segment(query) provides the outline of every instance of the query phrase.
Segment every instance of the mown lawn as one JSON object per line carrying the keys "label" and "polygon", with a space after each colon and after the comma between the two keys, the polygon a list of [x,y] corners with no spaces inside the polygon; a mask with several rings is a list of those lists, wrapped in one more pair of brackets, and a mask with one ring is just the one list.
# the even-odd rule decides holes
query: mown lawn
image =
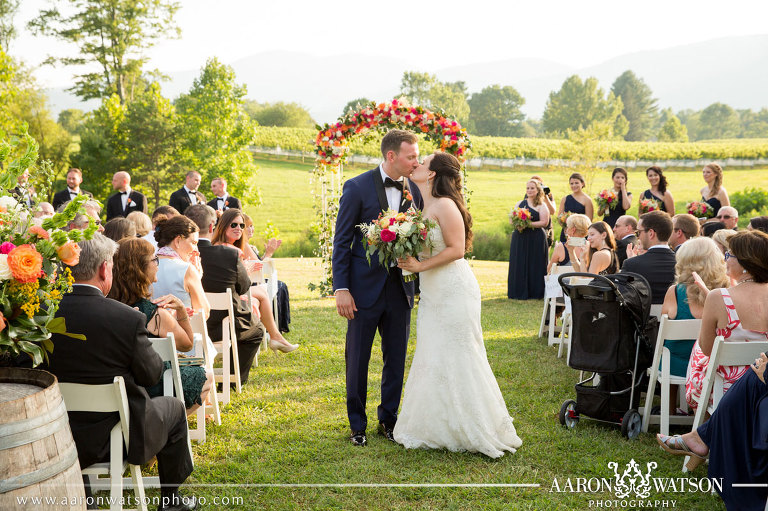
{"label": "mown lawn", "polygon": [[[483,292],[483,325],[489,360],[524,444],[518,452],[493,461],[481,455],[440,451],[408,451],[369,431],[369,447],[356,449],[347,442],[348,428],[345,409],[344,352],[345,322],[336,314],[333,300],[308,293],[307,282],[320,278],[317,259],[278,259],[279,274],[291,291],[292,321],[289,339],[302,347],[291,355],[263,353],[247,387],[224,409],[222,426],[209,426],[208,442],[194,446],[196,468],[186,492],[208,498],[206,509],[228,509],[234,506],[211,506],[214,497],[243,497],[242,509],[348,509],[353,510],[408,509],[462,510],[469,509],[587,509],[591,499],[615,499],[613,494],[588,495],[550,492],[554,478],[611,478],[613,473],[606,464],[615,460],[622,469],[633,458],[643,467],[651,460],[659,463],[652,477],[681,477],[682,459],[663,454],[650,433],[630,442],[621,437],[618,428],[582,421],[575,430],[565,430],[556,417],[563,401],[574,396],[573,385],[578,377],[543,339],[536,339],[542,301],[520,302],[506,300],[506,263],[472,262]],[[539,484],[538,488],[476,488],[249,486],[279,484],[428,484]],[[699,493],[651,495],[649,499],[674,501],[677,509],[724,509],[718,497]],[[375,409],[378,404],[381,364],[381,350],[375,347],[370,369],[368,407],[370,422],[375,424]],[[406,373],[416,344],[414,314]],[[693,475],[704,478],[704,470]]]}

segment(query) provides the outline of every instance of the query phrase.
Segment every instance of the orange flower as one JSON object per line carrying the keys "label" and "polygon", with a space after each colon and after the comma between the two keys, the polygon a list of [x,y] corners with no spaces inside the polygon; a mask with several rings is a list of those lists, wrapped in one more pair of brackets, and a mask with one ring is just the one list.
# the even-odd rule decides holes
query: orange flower
{"label": "orange flower", "polygon": [[6,326],[6,321],[1,311],[0,314],[0,331],[4,330]]}
{"label": "orange flower", "polygon": [[63,263],[69,266],[74,266],[79,263],[80,249],[79,245],[73,241],[69,241],[62,246],[57,248],[57,254]]}
{"label": "orange flower", "polygon": [[29,228],[29,233],[37,236],[42,239],[46,239],[46,240],[50,238],[50,235],[46,230],[39,226],[35,225],[34,225]]}
{"label": "orange flower", "polygon": [[8,264],[12,272],[14,278],[21,283],[33,282],[43,275],[42,264],[42,256],[32,244],[24,244],[13,249],[8,255]]}

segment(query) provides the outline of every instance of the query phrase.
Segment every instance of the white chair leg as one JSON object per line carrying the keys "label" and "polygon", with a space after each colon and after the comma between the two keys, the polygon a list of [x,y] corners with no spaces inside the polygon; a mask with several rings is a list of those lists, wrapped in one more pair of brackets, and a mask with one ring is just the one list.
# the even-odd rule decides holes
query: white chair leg
{"label": "white chair leg", "polygon": [[556,320],[557,302],[556,298],[551,298],[549,301],[549,317],[548,340],[548,346],[556,344]]}
{"label": "white chair leg", "polygon": [[545,298],[545,305],[543,310],[538,334],[538,338],[541,338],[543,336],[545,329],[545,325],[550,305],[550,300]]}
{"label": "white chair leg", "polygon": [[147,511],[144,488],[140,467],[136,465],[130,465],[131,477],[133,484],[134,495],[137,500],[137,509],[143,511]]}
{"label": "white chair leg", "polygon": [[669,414],[670,402],[670,383],[668,375],[670,374],[670,359],[669,350],[665,348],[663,352],[662,359],[661,403],[660,414],[660,433],[663,435],[668,435],[670,418]]}

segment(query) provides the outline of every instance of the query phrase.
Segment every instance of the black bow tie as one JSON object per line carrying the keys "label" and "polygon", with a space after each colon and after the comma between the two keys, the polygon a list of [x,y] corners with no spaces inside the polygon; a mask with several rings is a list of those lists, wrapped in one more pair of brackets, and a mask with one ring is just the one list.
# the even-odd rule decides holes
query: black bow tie
{"label": "black bow tie", "polygon": [[387,187],[392,187],[396,188],[401,191],[403,191],[403,182],[401,181],[395,181],[388,177],[387,177],[384,182],[384,186]]}
{"label": "black bow tie", "polygon": [[218,196],[217,201],[221,201],[223,202],[226,200],[222,197],[219,197]]}
{"label": "black bow tie", "polygon": [[122,195],[127,195],[128,193],[127,191],[118,192]]}
{"label": "black bow tie", "polygon": [[190,190],[188,193],[191,195],[195,195],[197,192],[197,190]]}

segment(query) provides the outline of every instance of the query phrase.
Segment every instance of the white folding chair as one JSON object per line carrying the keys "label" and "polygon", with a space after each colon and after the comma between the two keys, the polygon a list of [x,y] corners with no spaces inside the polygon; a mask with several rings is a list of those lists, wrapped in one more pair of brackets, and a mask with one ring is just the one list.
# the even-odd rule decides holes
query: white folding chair
{"label": "white folding chair", "polygon": [[[242,389],[239,368],[240,368],[236,333],[234,326],[234,314],[231,289],[227,289],[224,293],[205,293],[212,311],[217,310],[227,311],[227,315],[222,319],[222,339],[212,342],[218,354],[222,357],[222,368],[216,368],[214,372],[214,383],[222,383],[222,391],[221,396],[216,395],[220,403],[227,404],[231,398],[230,383],[234,377],[236,392],[240,393]],[[233,375],[230,374],[230,368],[233,368]],[[232,355],[230,360],[230,350]]]}
{"label": "white folding chair", "polygon": [[556,312],[558,299],[562,299],[563,295],[563,291],[558,282],[557,278],[559,274],[565,273],[574,270],[569,266],[563,266],[553,265],[550,275],[545,275],[545,287],[544,308],[542,314],[538,336],[540,339],[546,331],[548,338],[548,347],[557,343],[555,335],[563,329],[556,324]]}
{"label": "white folding chair", "polygon": [[[685,402],[685,389],[686,377],[670,375],[670,350],[664,346],[665,340],[671,342],[694,339],[698,338],[701,325],[701,319],[675,320],[670,320],[665,313],[661,318],[652,364],[649,370],[650,377],[643,410],[642,432],[647,432],[650,424],[660,424],[660,434],[669,435],[669,424],[693,424],[693,418],[689,416],[669,416],[670,385],[678,385],[678,395],[681,404]],[[661,387],[661,398],[660,415],[650,415],[657,382]],[[658,369],[661,363],[661,371]]]}
{"label": "white folding chair", "polygon": [[[717,371],[718,365],[733,366],[751,365],[760,354],[768,351],[768,341],[734,342],[725,342],[723,336],[718,336],[715,340],[708,364],[692,427],[692,431],[697,429],[703,422],[705,411],[712,415],[724,393],[723,386],[724,382],[722,377]],[[687,472],[686,465],[691,457],[685,456],[682,471]],[[709,404],[711,394],[713,403]]]}
{"label": "white folding chair", "polygon": [[[562,358],[564,349],[568,349],[568,354],[570,354],[570,342],[572,335],[573,326],[572,321],[572,314],[571,301],[569,297],[563,293],[564,303],[564,309],[562,315],[562,324],[560,334],[558,341],[558,358]],[[593,279],[589,277],[570,277],[569,283],[574,286],[579,286],[588,285]]]}
{"label": "white folding chair", "polygon": [[115,376],[112,384],[95,385],[58,382],[68,412],[119,412],[119,421],[110,432],[110,462],[97,463],[87,467],[82,467],[82,474],[89,477],[91,489],[97,491],[109,489],[112,502],[111,509],[122,509],[122,494],[124,486],[123,472],[130,466],[131,483],[128,487],[133,489],[139,510],[147,511],[141,467],[129,463],[123,457],[123,444],[128,450],[129,444],[129,433],[130,415],[124,380],[121,376]]}
{"label": "white folding chair", "polygon": [[[190,319],[190,325],[194,335],[195,351],[195,357],[203,357],[205,369],[214,374],[213,362],[216,355],[216,351],[208,336],[207,329],[207,324],[202,312],[198,310]],[[197,423],[196,428],[189,430],[190,439],[203,443],[206,441],[206,424],[205,417],[207,413],[212,413],[216,424],[221,426],[221,419],[219,405],[215,387],[209,392],[207,400],[197,411]]]}
{"label": "white folding chair", "polygon": [[[277,272],[273,259],[262,261],[262,268],[259,270],[254,270],[248,274],[251,278],[252,284],[264,285],[269,299],[271,301],[274,320],[276,325],[279,325],[279,318],[277,294],[278,290],[278,279]],[[267,351],[270,337],[268,332],[264,328],[264,336],[260,346],[260,351]],[[255,359],[254,365],[257,365],[257,359]],[[250,305],[250,294],[249,296],[249,307]]]}

